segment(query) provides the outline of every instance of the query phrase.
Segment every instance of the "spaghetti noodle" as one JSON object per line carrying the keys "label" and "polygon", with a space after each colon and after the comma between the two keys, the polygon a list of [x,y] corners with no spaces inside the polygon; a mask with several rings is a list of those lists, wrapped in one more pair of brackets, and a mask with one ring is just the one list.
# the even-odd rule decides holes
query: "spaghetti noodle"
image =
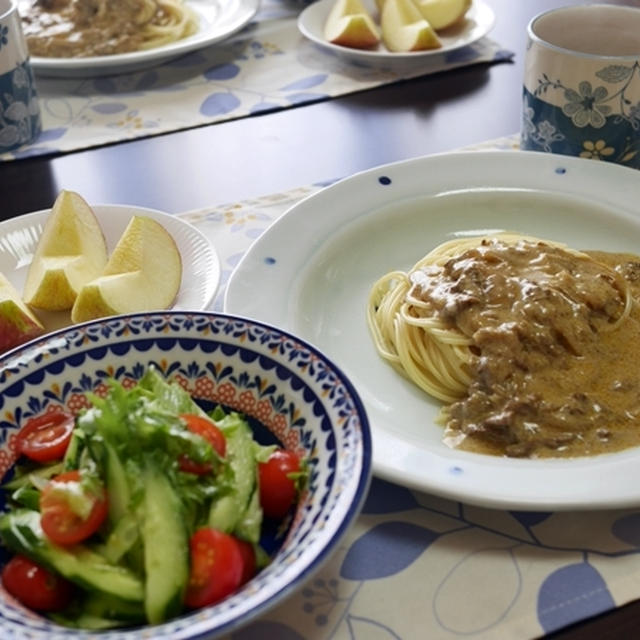
{"label": "spaghetti noodle", "polygon": [[31,54],[36,56],[65,58],[109,55],[156,48],[184,38],[195,33],[198,28],[198,16],[181,0],[20,0],[19,5],[25,36]]}
{"label": "spaghetti noodle", "polygon": [[[612,334],[611,354],[629,339],[628,331],[640,331],[638,317],[630,319],[634,308],[633,273],[640,274],[640,259],[634,256],[578,251],[564,245],[516,234],[500,234],[488,237],[454,239],[437,247],[406,272],[394,271],[383,276],[371,287],[366,316],[377,351],[396,369],[430,395],[446,403],[442,413],[448,439],[456,446],[470,437],[486,452],[516,455],[539,453],[535,435],[544,432],[544,449],[553,450],[571,449],[566,443],[576,438],[584,442],[584,432],[579,436],[564,413],[580,412],[580,422],[609,431],[609,423],[602,419],[602,407],[622,399],[621,392],[611,399],[597,380],[608,356],[602,354],[605,334]],[[571,389],[558,371],[580,381],[592,375],[594,401],[587,407],[570,406],[564,397],[574,398],[585,389]],[[640,424],[640,403],[625,398],[614,421],[625,422],[628,412],[637,410]],[[622,386],[613,362],[609,378],[602,378],[602,385]],[[545,428],[551,423],[565,425],[550,434]]]}

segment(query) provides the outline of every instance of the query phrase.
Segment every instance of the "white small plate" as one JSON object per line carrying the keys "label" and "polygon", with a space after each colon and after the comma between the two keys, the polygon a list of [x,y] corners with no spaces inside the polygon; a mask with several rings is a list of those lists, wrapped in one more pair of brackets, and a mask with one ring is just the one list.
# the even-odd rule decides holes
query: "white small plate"
{"label": "white small plate", "polygon": [[[214,248],[205,236],[193,226],[172,215],[151,209],[119,205],[96,205],[91,207],[98,219],[110,253],[133,215],[148,216],[158,221],[173,237],[181,254],[183,270],[181,287],[172,308],[178,310],[203,311],[211,304],[219,284],[221,272],[219,258]],[[0,222],[0,270],[20,293],[23,289],[29,265],[50,210],[43,210]],[[68,312],[45,312],[38,310],[37,315],[49,332],[71,324]]]}
{"label": "white small plate", "polygon": [[185,0],[185,4],[198,14],[200,27],[196,33],[188,37],[154,49],[119,54],[78,58],[54,58],[31,56],[31,65],[36,73],[44,76],[67,77],[90,77],[131,72],[157,65],[182,55],[214,44],[227,38],[241,29],[253,19],[259,8],[260,0]]}
{"label": "white small plate", "polygon": [[537,510],[542,509],[611,508],[640,504],[640,448],[588,458],[544,460],[509,459],[454,450],[442,443],[442,428],[434,422],[441,406],[381,360],[375,349],[366,324],[366,303],[372,283],[389,270],[410,268],[433,247],[456,236],[510,230],[564,242],[573,247],[640,253],[640,211],[637,204],[639,172],[607,163],[542,153],[501,151],[442,154],[376,168],[341,181],[300,202],[275,222],[252,246],[233,273],[226,291],[225,311],[255,318],[286,329],[314,344],[342,367],[360,393],[370,420],[374,442],[374,473],[395,482],[450,498],[491,507]]}
{"label": "white small plate", "polygon": [[[298,19],[298,28],[304,36],[326,49],[340,56],[355,60],[383,63],[406,61],[424,61],[438,55],[447,53],[472,44],[489,33],[495,22],[495,16],[491,8],[480,0],[474,0],[471,7],[461,22],[453,27],[438,32],[442,44],[441,48],[414,52],[389,52],[382,43],[373,49],[356,49],[330,43],[324,36],[324,28],[326,20],[335,0],[318,0],[303,10]],[[379,24],[375,0],[362,0],[365,6]]]}

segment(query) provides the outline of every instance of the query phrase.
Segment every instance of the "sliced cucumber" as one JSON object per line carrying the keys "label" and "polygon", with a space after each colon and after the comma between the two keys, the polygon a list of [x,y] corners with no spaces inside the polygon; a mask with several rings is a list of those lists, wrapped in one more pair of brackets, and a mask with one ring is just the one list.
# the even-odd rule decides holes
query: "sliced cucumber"
{"label": "sliced cucumber", "polygon": [[134,546],[138,541],[140,537],[139,522],[136,516],[132,513],[127,513],[117,522],[109,534],[104,544],[100,545],[97,550],[102,555],[111,563],[118,563]]}
{"label": "sliced cucumber", "polygon": [[81,545],[77,545],[70,549],[63,548],[53,544],[45,537],[40,525],[40,513],[32,510],[17,510],[0,516],[0,536],[7,547],[17,553],[21,553],[29,557],[34,561],[46,566],[86,589],[99,591],[117,596],[123,600],[142,601],[144,597],[144,585],[141,579],[126,568],[110,564],[99,554],[92,551]]}
{"label": "sliced cucumber", "polygon": [[38,510],[39,508],[40,491],[30,486],[22,486],[11,494],[11,499],[17,504],[32,510]]}
{"label": "sliced cucumber", "polygon": [[15,490],[27,486],[34,486],[38,488],[52,477],[60,473],[64,470],[62,462],[55,462],[55,463],[33,469],[18,476],[3,484],[1,488],[8,490]]}
{"label": "sliced cucumber", "polygon": [[183,606],[183,598],[189,575],[189,559],[188,536],[182,511],[182,504],[169,480],[162,470],[150,463],[144,471],[144,504],[142,530],[146,579],[145,590],[145,609],[148,621],[152,624],[157,624],[180,613]]}
{"label": "sliced cucumber", "polygon": [[105,480],[108,497],[109,511],[109,517],[112,523],[118,522],[127,514],[130,502],[130,495],[131,493],[124,466],[117,453],[113,445],[106,442],[104,443],[105,457]]}
{"label": "sliced cucumber", "polygon": [[[234,475],[234,484],[233,491],[220,497],[212,503],[209,515],[209,526],[230,533],[236,532],[236,528],[247,519],[252,521],[252,527],[243,526],[244,531],[241,537],[253,542],[258,542],[262,515],[259,504],[251,500],[257,484],[255,450],[252,432],[246,422],[242,420],[236,420],[231,423],[232,427],[224,430],[226,441],[226,456]],[[250,515],[246,512],[251,509]]]}
{"label": "sliced cucumber", "polygon": [[126,620],[104,618],[87,613],[82,612],[71,616],[60,613],[50,613],[49,616],[53,621],[63,626],[91,631],[101,631],[124,627],[131,626],[130,622]]}
{"label": "sliced cucumber", "polygon": [[64,456],[63,465],[65,471],[74,470],[80,468],[81,458],[85,449],[86,441],[86,436],[83,430],[76,427],[73,432],[72,436]]}
{"label": "sliced cucumber", "polygon": [[82,607],[83,613],[89,615],[108,620],[116,620],[129,623],[129,625],[146,623],[146,619],[144,609],[141,603],[127,601],[117,597],[95,592],[90,592],[82,601]]}
{"label": "sliced cucumber", "polygon": [[260,499],[258,483],[255,482],[251,496],[242,516],[236,525],[234,532],[237,537],[255,544],[259,542],[260,538],[263,515],[262,509],[260,505]]}

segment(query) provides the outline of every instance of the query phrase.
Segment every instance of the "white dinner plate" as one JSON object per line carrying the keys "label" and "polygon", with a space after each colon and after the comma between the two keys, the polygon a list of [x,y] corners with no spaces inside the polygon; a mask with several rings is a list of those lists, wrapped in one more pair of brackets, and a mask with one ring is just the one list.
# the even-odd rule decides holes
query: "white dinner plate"
{"label": "white dinner plate", "polygon": [[41,75],[61,77],[89,77],[131,72],[157,65],[187,53],[212,45],[229,37],[249,23],[258,11],[260,0],[185,0],[185,4],[195,11],[199,18],[199,30],[191,36],[166,45],[148,50],[101,56],[95,56],[79,58],[55,58],[31,56],[30,60],[34,71]]}
{"label": "white dinner plate", "polygon": [[[218,254],[205,236],[193,226],[172,215],[151,209],[120,205],[91,205],[101,226],[110,254],[133,215],[149,216],[162,224],[175,240],[181,255],[183,270],[181,286],[172,309],[201,311],[207,308],[213,300],[219,284],[221,271]],[[29,265],[50,210],[43,210],[0,222],[0,270],[20,293],[23,289]],[[38,309],[37,314],[47,330],[59,329],[70,324],[69,312],[44,312]]]}
{"label": "white dinner plate", "polygon": [[508,230],[564,242],[575,248],[640,253],[639,172],[611,164],[543,153],[497,151],[435,155],[369,170],[337,183],[298,203],[276,222],[254,243],[233,273],[225,293],[225,311],[251,317],[287,329],[319,347],[347,373],[364,401],[374,437],[374,473],[383,478],[442,496],[484,506],[530,510],[550,509],[609,508],[640,504],[640,448],[588,458],[537,460],[504,458],[449,449],[442,441],[442,429],[434,421],[441,406],[383,362],[374,348],[366,322],[366,303],[371,284],[392,269],[409,269],[433,247],[454,237]]}
{"label": "white dinner plate", "polygon": [[[324,25],[335,0],[318,0],[307,7],[298,17],[298,27],[303,35],[322,47],[342,57],[354,60],[382,63],[414,61],[424,61],[435,56],[453,51],[472,44],[489,33],[495,22],[495,16],[491,8],[481,0],[474,0],[471,7],[463,19],[456,26],[437,32],[442,44],[441,48],[412,52],[390,52],[381,44],[372,49],[356,49],[330,43],[324,36]],[[375,0],[362,0],[364,4],[379,25]]]}

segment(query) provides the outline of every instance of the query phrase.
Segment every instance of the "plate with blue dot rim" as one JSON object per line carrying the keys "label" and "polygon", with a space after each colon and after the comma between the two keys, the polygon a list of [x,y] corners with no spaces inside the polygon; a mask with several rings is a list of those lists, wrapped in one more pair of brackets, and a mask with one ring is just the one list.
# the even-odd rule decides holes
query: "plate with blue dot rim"
{"label": "plate with blue dot rim", "polygon": [[480,506],[524,510],[598,508],[616,508],[640,503],[640,448],[592,457],[564,459],[514,459],[460,451],[444,445],[437,419],[441,405],[394,371],[376,352],[366,324],[366,304],[371,285],[384,274],[395,269],[407,270],[439,243],[459,237],[511,231],[562,242],[574,248],[636,253],[640,244],[640,214],[636,200],[638,172],[610,163],[536,152],[508,151],[473,151],[426,156],[371,169],[339,181],[293,206],[254,243],[233,272],[225,293],[225,310],[284,327],[318,346],[343,368],[358,389],[370,419],[374,445],[373,468],[376,475],[409,487]]}

